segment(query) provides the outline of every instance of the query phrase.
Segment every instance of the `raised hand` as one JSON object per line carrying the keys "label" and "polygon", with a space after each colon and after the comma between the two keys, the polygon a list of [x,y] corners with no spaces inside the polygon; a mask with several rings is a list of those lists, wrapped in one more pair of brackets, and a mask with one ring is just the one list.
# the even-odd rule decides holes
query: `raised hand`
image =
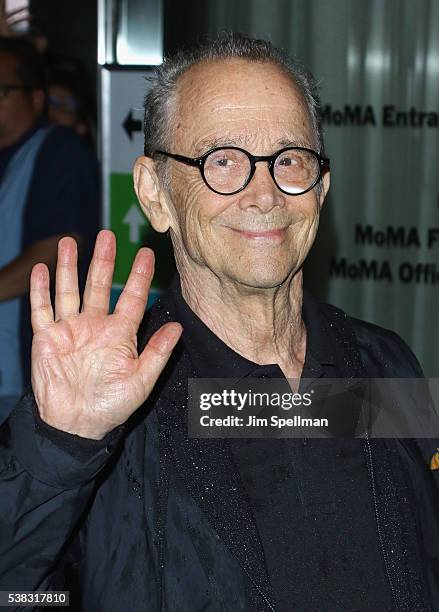
{"label": "raised hand", "polygon": [[76,242],[70,237],[59,241],[56,278],[55,319],[50,299],[48,268],[43,264],[37,264],[32,270],[30,292],[34,336],[32,348],[32,385],[41,418],[55,428],[87,438],[100,439],[117,426],[125,422],[147,398],[183,331],[179,323],[168,323],[154,333],[140,356],[137,352],[137,331],[145,310],[149,288],[154,269],[154,253],[148,248],[139,249],[127,282],[113,314],[108,314],[109,302],[116,250],[115,236],[112,232],[103,229],[98,235],[88,274],[81,313],[78,287]]}

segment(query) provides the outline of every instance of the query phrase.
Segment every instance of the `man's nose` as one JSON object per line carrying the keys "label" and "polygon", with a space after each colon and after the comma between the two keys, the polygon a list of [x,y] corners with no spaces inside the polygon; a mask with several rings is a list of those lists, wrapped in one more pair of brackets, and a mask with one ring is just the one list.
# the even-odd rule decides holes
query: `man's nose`
{"label": "man's nose", "polygon": [[251,180],[245,189],[240,193],[239,206],[243,209],[247,209],[252,207],[266,213],[277,206],[283,207],[285,204],[285,199],[284,195],[277,187],[268,169],[268,162],[256,162],[255,172]]}

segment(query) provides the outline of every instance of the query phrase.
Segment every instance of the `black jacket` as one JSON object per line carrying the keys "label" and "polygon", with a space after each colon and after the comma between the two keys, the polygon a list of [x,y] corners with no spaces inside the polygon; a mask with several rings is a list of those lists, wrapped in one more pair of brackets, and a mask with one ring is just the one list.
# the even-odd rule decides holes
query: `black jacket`
{"label": "black jacket", "polygon": [[[82,610],[97,612],[141,611],[228,612],[275,610],[261,547],[249,505],[231,463],[226,441],[186,438],[187,378],[198,376],[181,340],[151,396],[126,425],[108,435],[103,442],[94,442],[57,432],[39,420],[32,394],[26,395],[2,429],[0,461],[0,590],[38,590],[70,588],[72,597],[79,591]],[[431,471],[428,466],[439,440],[427,439],[404,441],[369,439],[362,441],[372,476],[372,489],[379,537],[396,611],[439,610],[439,470]],[[423,375],[415,358],[399,336],[381,328],[346,316],[341,310],[306,297],[308,316],[318,317],[323,333],[329,333],[344,360],[344,377],[419,377]],[[389,498],[388,478],[394,477],[396,465],[404,465],[420,510],[416,526],[423,543],[424,582],[412,576],[410,553],[412,530],[407,527],[414,519],[405,500]],[[153,332],[165,322],[175,320],[172,301],[165,295],[150,311],[139,334],[140,351]],[[360,601],[357,610],[368,610],[367,602]]]}

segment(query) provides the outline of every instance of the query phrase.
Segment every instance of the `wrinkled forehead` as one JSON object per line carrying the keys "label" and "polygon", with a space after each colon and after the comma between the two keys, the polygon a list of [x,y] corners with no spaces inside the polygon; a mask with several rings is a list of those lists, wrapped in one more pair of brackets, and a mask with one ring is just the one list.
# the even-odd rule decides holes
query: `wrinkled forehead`
{"label": "wrinkled forehead", "polygon": [[291,77],[275,64],[267,62],[255,62],[234,59],[205,62],[192,67],[181,76],[177,84],[173,118],[173,148],[180,153],[190,155],[199,155],[211,147],[232,144],[246,148],[257,144],[269,148],[293,145],[315,146],[315,139],[310,114],[303,95]]}

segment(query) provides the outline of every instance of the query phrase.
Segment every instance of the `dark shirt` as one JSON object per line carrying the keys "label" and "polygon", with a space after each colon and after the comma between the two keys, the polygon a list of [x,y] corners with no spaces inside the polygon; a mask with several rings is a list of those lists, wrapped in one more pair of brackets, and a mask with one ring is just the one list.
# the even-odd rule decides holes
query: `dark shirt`
{"label": "dark shirt", "polygon": [[[22,249],[35,242],[62,233],[78,233],[85,235],[97,229],[99,222],[98,193],[98,166],[96,156],[72,129],[54,125],[39,150],[27,196],[22,241]],[[16,142],[0,151],[0,183],[11,159],[18,150],[39,128],[49,126],[48,122],[42,119]]]}
{"label": "dark shirt", "polygon": [[[71,129],[55,125],[45,139],[38,153],[26,200],[23,219],[21,251],[35,243],[53,236],[65,234],[79,234],[83,239],[83,249],[79,264],[80,285],[83,286],[94,240],[99,227],[99,182],[98,163],[95,155],[85,142]],[[31,336],[29,299],[27,295],[22,299],[20,324],[22,361],[25,383],[29,384]],[[16,142],[0,151],[0,184],[12,158],[21,146],[40,128],[49,125],[46,120],[42,119]]]}
{"label": "dark shirt", "polygon": [[[381,612],[393,610],[392,596],[380,547],[365,455],[361,439],[234,439],[229,441],[233,457],[251,506],[264,552],[267,572],[280,611],[328,610],[377,610]],[[226,345],[194,314],[183,299],[175,284],[173,294],[179,319],[184,329],[184,339],[195,367],[201,377],[210,378],[285,378],[277,364],[259,365],[244,358]],[[339,373],[330,336],[323,329],[305,296],[303,314],[307,332],[307,346],[302,378],[338,377]]]}

